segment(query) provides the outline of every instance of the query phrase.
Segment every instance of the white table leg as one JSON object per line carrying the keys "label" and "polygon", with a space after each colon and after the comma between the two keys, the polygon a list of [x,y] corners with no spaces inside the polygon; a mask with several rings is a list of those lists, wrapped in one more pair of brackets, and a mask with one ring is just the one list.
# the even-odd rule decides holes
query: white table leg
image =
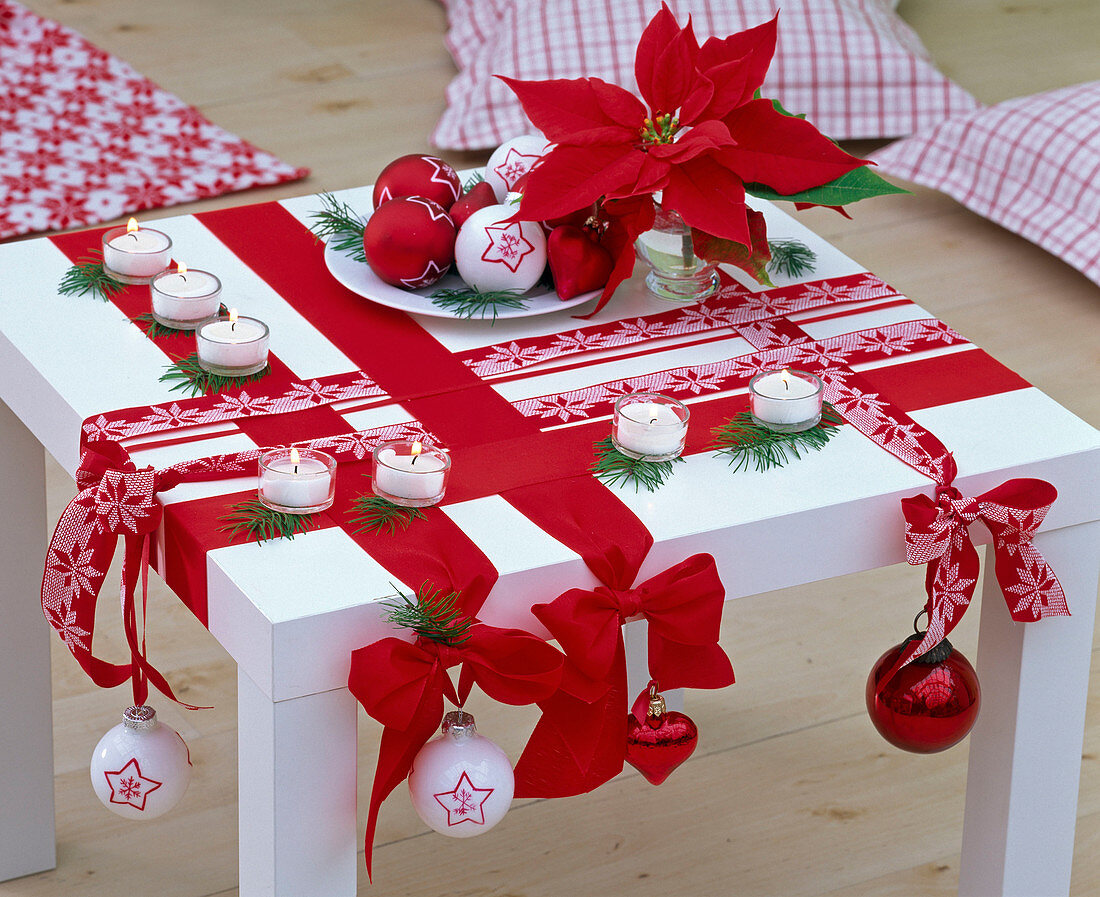
{"label": "white table leg", "polygon": [[0,881],[56,867],[54,816],[52,721],[49,628],[42,614],[39,598],[45,543],[45,472],[43,447],[6,405],[0,402],[0,510],[0,667],[0,833]]}
{"label": "white table leg", "polygon": [[346,688],[275,703],[245,674],[238,672],[240,897],[353,897],[356,893],[357,858],[356,805],[356,702]]}
{"label": "white table leg", "polygon": [[1056,572],[1066,593],[1072,616],[1025,624],[1013,624],[993,573],[992,549],[988,549],[979,634],[978,667],[984,704],[971,737],[959,891],[963,897],[1055,897],[1069,893],[1084,724],[1100,559],[1100,521],[1039,534],[1034,542]]}

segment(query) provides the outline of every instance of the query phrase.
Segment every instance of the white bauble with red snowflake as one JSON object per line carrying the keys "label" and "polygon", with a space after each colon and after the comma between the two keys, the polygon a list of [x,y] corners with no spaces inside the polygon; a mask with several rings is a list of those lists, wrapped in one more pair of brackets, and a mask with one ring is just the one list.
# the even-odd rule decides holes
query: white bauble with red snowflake
{"label": "white bauble with red snowflake", "polygon": [[469,216],[458,231],[454,247],[455,263],[458,272],[467,285],[483,292],[513,290],[524,292],[536,284],[546,267],[546,238],[540,225],[535,222],[509,220],[517,210],[515,206],[493,205],[478,210]]}
{"label": "white bauble with red snowflake", "polygon": [[486,832],[500,821],[508,811],[514,792],[514,773],[507,756],[495,743],[477,733],[473,716],[461,711],[453,711],[444,718],[441,735],[425,744],[414,759],[408,782],[412,803],[419,817],[432,829],[447,836],[459,838],[472,837]]}
{"label": "white bauble with red snowflake", "polygon": [[147,706],[129,707],[123,714],[123,722],[108,731],[94,749],[90,767],[92,786],[101,802],[110,810],[128,819],[152,819],[169,811],[181,800],[191,780],[192,767],[187,746],[177,731],[158,721],[154,710]]}
{"label": "white bauble with red snowflake", "polygon": [[536,135],[522,135],[502,143],[492,154],[486,165],[484,176],[496,195],[498,202],[503,201],[508,193],[513,190],[514,186],[549,149],[551,145],[544,137]]}

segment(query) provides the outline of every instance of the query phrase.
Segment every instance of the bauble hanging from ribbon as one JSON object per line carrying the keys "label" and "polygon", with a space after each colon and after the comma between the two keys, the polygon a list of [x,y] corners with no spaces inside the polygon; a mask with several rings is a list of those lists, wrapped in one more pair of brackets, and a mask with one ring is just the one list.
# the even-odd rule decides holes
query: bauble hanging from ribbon
{"label": "bauble hanging from ribbon", "polygon": [[98,743],[92,755],[90,771],[93,788],[100,801],[113,812],[128,819],[152,819],[169,811],[181,800],[191,780],[192,766],[187,746],[177,731],[158,721],[153,707],[144,706],[130,706],[123,714],[123,722],[108,731]]}
{"label": "bauble hanging from ribbon", "polygon": [[451,711],[444,717],[440,735],[423,746],[416,755],[408,779],[408,785],[413,806],[421,820],[435,831],[450,837],[465,838],[483,834],[497,824],[509,810],[514,791],[514,776],[511,764],[503,750],[492,741],[477,733],[474,716],[462,711]]}
{"label": "bauble hanging from ribbon", "polygon": [[667,710],[664,697],[659,693],[657,680],[652,680],[635,702],[627,721],[626,762],[633,766],[653,785],[659,785],[694,752],[698,741],[698,730],[693,720],[682,712]]}
{"label": "bauble hanging from ribbon", "polygon": [[873,666],[866,685],[866,700],[868,712],[876,729],[888,742],[901,749],[917,753],[939,752],[955,745],[971,731],[980,709],[980,687],[976,672],[968,660],[944,638],[930,650],[916,657],[886,680],[900,656],[924,637],[925,632],[917,632],[883,654]]}

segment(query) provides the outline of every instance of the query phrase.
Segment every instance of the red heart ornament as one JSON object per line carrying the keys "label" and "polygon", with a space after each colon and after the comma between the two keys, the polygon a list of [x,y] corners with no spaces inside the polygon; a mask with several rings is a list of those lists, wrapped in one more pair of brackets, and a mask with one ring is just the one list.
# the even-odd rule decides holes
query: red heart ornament
{"label": "red heart ornament", "polygon": [[667,711],[658,717],[647,717],[642,723],[632,714],[628,716],[626,753],[625,760],[634,767],[653,785],[660,785],[680,765],[689,758],[696,748],[698,737],[697,727],[690,717],[677,711]]}
{"label": "red heart ornament", "polygon": [[552,230],[547,241],[547,256],[557,292],[562,300],[570,299],[582,293],[598,289],[606,285],[614,266],[611,256],[604,248],[588,237],[584,229],[574,225],[561,225]]}

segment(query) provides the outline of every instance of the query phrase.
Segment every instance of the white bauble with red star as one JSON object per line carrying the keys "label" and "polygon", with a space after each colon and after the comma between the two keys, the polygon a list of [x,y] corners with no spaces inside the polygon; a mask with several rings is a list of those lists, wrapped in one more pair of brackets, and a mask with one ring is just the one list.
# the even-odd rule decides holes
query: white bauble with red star
{"label": "white bauble with red star", "polygon": [[492,154],[486,165],[484,176],[486,181],[492,188],[499,202],[504,200],[507,194],[512,191],[516,183],[549,149],[551,145],[544,137],[537,135],[522,135],[502,143]]}
{"label": "white bauble with red star", "polygon": [[387,165],[378,176],[373,189],[373,202],[376,210],[386,201],[408,196],[423,196],[435,202],[445,210],[462,194],[461,182],[454,168],[437,157],[420,154],[411,154],[400,157]]}
{"label": "white bauble with red star", "polygon": [[514,792],[514,773],[507,756],[495,743],[477,733],[474,718],[469,713],[455,711],[447,714],[443,721],[441,735],[425,744],[414,759],[408,782],[413,806],[422,821],[435,831],[451,837],[464,838],[482,834],[497,824],[508,811]]}
{"label": "white bauble with red star", "polygon": [[441,206],[426,197],[414,196],[389,200],[378,206],[364,227],[363,242],[367,263],[375,274],[386,283],[406,289],[415,289],[430,286],[445,274],[454,260],[455,228],[451,219]]}
{"label": "white bauble with red star", "polygon": [[181,800],[191,780],[192,767],[187,746],[178,732],[157,720],[155,711],[149,706],[132,706],[123,712],[123,721],[105,734],[95,748],[90,765],[91,781],[96,794],[108,809],[128,819],[152,819],[169,811]]}
{"label": "white bauble with red star", "polygon": [[510,220],[517,210],[515,206],[493,205],[478,210],[469,216],[459,230],[455,243],[455,264],[459,274],[468,286],[483,292],[513,290],[523,292],[531,288],[540,278],[546,266],[546,238],[540,225],[535,222]]}

